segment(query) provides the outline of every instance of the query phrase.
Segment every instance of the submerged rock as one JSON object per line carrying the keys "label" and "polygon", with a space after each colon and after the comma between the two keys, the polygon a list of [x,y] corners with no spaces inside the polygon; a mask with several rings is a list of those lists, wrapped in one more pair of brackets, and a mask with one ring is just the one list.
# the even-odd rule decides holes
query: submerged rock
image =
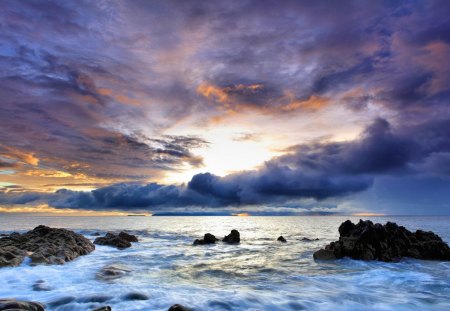
{"label": "submerged rock", "polygon": [[32,285],[33,291],[50,291],[51,289],[44,280],[39,280],[35,282],[36,283]]}
{"label": "submerged rock", "polygon": [[287,241],[283,236],[279,236],[277,240],[278,241],[284,243],[288,242]]}
{"label": "submerged rock", "polygon": [[148,296],[142,293],[136,292],[132,292],[123,296],[123,299],[126,300],[148,300],[149,298]]}
{"label": "submerged rock", "polygon": [[300,240],[306,242],[318,241],[320,239],[318,238],[312,239],[305,237],[304,237]]}
{"label": "submerged rock", "polygon": [[176,305],[172,305],[168,310],[169,311],[192,311],[192,309],[179,304],[174,304]]}
{"label": "submerged rock", "polygon": [[116,279],[122,277],[131,272],[128,268],[118,264],[114,264],[116,265],[109,265],[104,267],[96,274],[96,278],[99,280],[108,281]]}
{"label": "submerged rock", "polygon": [[196,239],[193,244],[196,245],[213,244],[217,241],[220,241],[215,236],[209,233],[206,233],[204,236],[204,238],[200,240],[201,239]]}
{"label": "submerged rock", "polygon": [[408,257],[427,260],[441,260],[450,261],[450,247],[437,235],[432,232],[427,232],[419,230],[413,233],[402,226],[389,222],[384,225],[378,224],[373,224],[370,220],[364,221],[360,220],[358,224],[353,224],[349,219],[340,225],[339,230],[340,236],[338,241],[331,243],[324,248],[314,253],[314,259],[329,260],[347,257],[363,260],[376,260],[388,262],[397,261],[403,257]]}
{"label": "submerged rock", "polygon": [[109,232],[103,237],[99,237],[94,240],[94,244],[102,245],[106,245],[115,247],[119,249],[123,249],[131,247],[131,243],[129,242],[137,242],[138,240],[136,236],[132,235],[129,234],[125,232],[121,232],[117,235],[113,233]]}
{"label": "submerged rock", "polygon": [[222,241],[228,243],[232,244],[239,243],[240,243],[240,234],[237,230],[233,229],[230,233],[230,234],[224,237]]}
{"label": "submerged rock", "polygon": [[0,267],[9,266],[16,266],[20,265],[26,256],[30,256],[32,264],[63,264],[80,256],[85,255],[93,251],[95,247],[90,240],[81,235],[69,230],[64,229],[52,228],[42,225],[24,234],[13,233],[6,237],[0,238]]}
{"label": "submerged rock", "polygon": [[19,301],[12,299],[0,299],[0,311],[7,311],[5,310],[14,311],[44,311],[44,308],[42,304],[35,302]]}
{"label": "submerged rock", "polygon": [[91,311],[112,311],[112,308],[109,306],[103,306],[98,308],[97,308]]}

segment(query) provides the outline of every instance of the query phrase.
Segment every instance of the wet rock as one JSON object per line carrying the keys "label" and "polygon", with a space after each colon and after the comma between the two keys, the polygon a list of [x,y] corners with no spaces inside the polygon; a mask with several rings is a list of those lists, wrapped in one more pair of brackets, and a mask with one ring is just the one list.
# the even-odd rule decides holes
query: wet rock
{"label": "wet rock", "polygon": [[34,285],[33,283],[32,289],[33,287],[33,291],[50,291],[51,289],[48,285],[44,280],[38,280]]}
{"label": "wet rock", "polygon": [[122,231],[122,232],[119,233],[118,237],[129,242],[138,242],[138,240],[137,236],[133,235],[127,233]]}
{"label": "wet rock", "polygon": [[137,292],[132,292],[130,293],[129,293],[124,296],[123,297],[124,300],[147,300],[150,298],[144,294]]}
{"label": "wet rock", "polygon": [[27,252],[15,246],[1,246],[2,240],[0,240],[0,267],[13,266],[17,266],[21,264],[24,258],[27,254]]}
{"label": "wet rock", "polygon": [[0,267],[9,266],[16,266],[20,265],[26,256],[30,256],[32,264],[63,264],[80,256],[88,254],[93,251],[95,247],[90,240],[81,235],[69,230],[53,228],[41,225],[30,231],[23,234],[13,233],[6,237],[0,238]]}
{"label": "wet rock", "polygon": [[450,261],[450,247],[437,235],[432,232],[427,232],[419,230],[413,233],[402,226],[389,222],[384,225],[378,224],[373,224],[370,220],[364,221],[360,220],[358,224],[354,224],[347,219],[339,228],[340,237],[338,241],[330,243],[325,248],[314,253],[314,258],[326,260],[348,257],[361,260],[376,260],[388,262],[397,261],[403,257],[408,257],[427,260],[439,260]]}
{"label": "wet rock", "polygon": [[109,265],[104,267],[96,274],[96,278],[100,280],[107,281],[116,279],[122,277],[131,272],[131,270],[130,270],[124,266],[116,264],[114,265]]}
{"label": "wet rock", "polygon": [[42,304],[35,302],[19,301],[12,299],[0,299],[0,311],[7,311],[5,310],[12,311],[44,311],[44,308]]}
{"label": "wet rock", "polygon": [[64,296],[66,297],[61,297],[48,303],[48,307],[49,306],[53,308],[54,308],[68,304],[69,304],[75,301],[76,299],[75,297],[71,296]]}
{"label": "wet rock", "polygon": [[123,249],[131,247],[131,242],[126,239],[124,239],[125,235],[119,235],[125,232],[122,232],[118,235],[109,232],[103,237],[99,237],[94,240],[94,244],[111,246],[115,247],[119,249]]}
{"label": "wet rock", "polygon": [[101,295],[90,295],[92,296],[88,296],[77,299],[77,302],[84,303],[103,303],[107,301],[112,299],[112,297],[111,296]]}
{"label": "wet rock", "polygon": [[287,241],[283,236],[279,236],[277,240],[278,241],[284,243],[288,242]]}
{"label": "wet rock", "polygon": [[194,309],[189,308],[179,304],[174,304],[176,305],[172,305],[168,310],[169,311],[191,311]]}
{"label": "wet rock", "polygon": [[112,311],[112,308],[109,306],[103,306],[98,308],[97,308],[91,311]]}
{"label": "wet rock", "polygon": [[228,243],[233,244],[240,243],[240,234],[237,230],[233,229],[230,233],[230,234],[224,237],[222,241]]}
{"label": "wet rock", "polygon": [[217,241],[220,241],[215,236],[209,233],[206,233],[204,236],[204,238],[200,240],[201,239],[196,239],[193,244],[196,245],[213,244]]}
{"label": "wet rock", "polygon": [[102,235],[98,232],[96,232],[91,235],[93,236],[98,236]]}
{"label": "wet rock", "polygon": [[306,242],[318,241],[319,239],[320,238],[312,239],[305,237],[304,237],[300,240]]}
{"label": "wet rock", "polygon": [[333,251],[325,249],[320,249],[313,254],[313,258],[317,260],[333,260],[338,258],[335,256]]}
{"label": "wet rock", "polygon": [[115,247],[119,249],[123,249],[126,248],[131,247],[131,242],[138,242],[138,238],[134,235],[132,235],[122,231],[117,235],[113,233],[109,232],[103,237],[96,238],[94,241],[94,244],[102,245],[106,245]]}

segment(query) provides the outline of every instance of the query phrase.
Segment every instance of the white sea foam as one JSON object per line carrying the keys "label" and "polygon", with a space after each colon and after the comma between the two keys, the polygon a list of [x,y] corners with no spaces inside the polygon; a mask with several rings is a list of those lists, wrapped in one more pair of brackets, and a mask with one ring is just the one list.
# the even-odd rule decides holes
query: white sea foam
{"label": "white sea foam", "polygon": [[[94,240],[93,233],[99,231],[103,233],[109,230],[129,230],[140,236],[140,241],[124,251],[105,246],[97,246],[94,252],[61,266],[29,266],[27,262],[18,267],[0,269],[0,298],[11,298],[39,301],[47,305],[47,310],[91,310],[95,307],[110,305],[115,311],[152,310],[167,310],[171,304],[179,303],[202,310],[450,310],[450,263],[430,261],[405,260],[399,263],[366,262],[347,259],[330,262],[314,262],[311,253],[338,237],[337,228],[345,218],[337,217],[107,217],[28,217],[6,216],[0,215],[0,232],[7,232],[28,230],[39,224],[73,229]],[[448,242],[450,237],[449,218],[409,218],[392,219],[412,230],[419,228],[435,231]],[[220,238],[234,228],[241,232],[242,243],[238,245],[227,245],[220,243],[214,245],[192,246],[192,241],[209,231]],[[96,277],[101,268],[111,264],[120,264],[131,271],[122,277],[105,281]],[[140,293],[148,296],[148,300],[126,301],[125,296],[130,293]],[[32,286],[40,281],[48,291],[35,291]],[[278,243],[275,238],[282,234],[289,243]],[[302,237],[319,238],[319,241],[307,242],[301,241]],[[373,220],[384,223],[387,219],[377,218]]]}

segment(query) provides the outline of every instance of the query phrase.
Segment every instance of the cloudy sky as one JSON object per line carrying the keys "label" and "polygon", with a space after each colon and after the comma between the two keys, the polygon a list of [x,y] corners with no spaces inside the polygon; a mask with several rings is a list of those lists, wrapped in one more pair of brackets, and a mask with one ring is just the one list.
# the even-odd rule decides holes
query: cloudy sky
{"label": "cloudy sky", "polygon": [[308,212],[410,214],[450,214],[450,3],[446,1],[229,1],[4,1],[0,1],[0,211],[52,211],[56,212],[113,211],[160,213],[224,213],[279,214]]}

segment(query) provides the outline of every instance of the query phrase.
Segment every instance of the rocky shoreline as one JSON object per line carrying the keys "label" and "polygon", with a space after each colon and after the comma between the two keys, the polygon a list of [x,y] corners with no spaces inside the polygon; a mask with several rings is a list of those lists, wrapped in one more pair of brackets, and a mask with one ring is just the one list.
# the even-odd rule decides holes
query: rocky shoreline
{"label": "rocky shoreline", "polygon": [[26,257],[30,257],[32,265],[39,264],[63,264],[76,258],[83,255],[87,255],[95,249],[94,244],[88,239],[81,235],[69,230],[49,227],[41,225],[30,231],[23,234],[13,233],[8,236],[0,238],[0,267],[17,266],[21,264]]}
{"label": "rocky shoreline", "polygon": [[[389,222],[384,225],[361,220],[356,225],[348,220],[339,226],[340,239],[313,253],[314,260],[334,260],[347,257],[357,260],[376,260],[388,262],[395,262],[404,257],[409,257],[418,259],[450,261],[450,248],[436,233],[419,230],[411,232],[405,228],[394,223]],[[0,267],[14,267],[23,263],[26,258],[30,258],[29,265],[46,264],[63,264],[80,256],[86,255],[95,250],[95,245],[105,245],[122,249],[130,247],[135,243],[139,241],[138,237],[123,231],[117,234],[109,232],[102,237],[97,237],[93,243],[87,238],[70,230],[46,227],[41,225],[32,230],[22,234],[14,233],[0,237]],[[8,310],[13,311],[44,311],[47,306],[38,302],[19,301],[14,299],[0,299],[0,311]],[[119,264],[104,266],[96,275],[97,280],[108,282],[129,274],[131,270]],[[233,230],[221,240],[209,233],[205,234],[202,239],[196,239],[192,245],[201,245],[214,244],[219,241],[228,244],[237,244],[241,242],[241,237],[238,230]],[[147,296],[138,292],[130,292],[123,296],[123,300],[148,300]],[[33,286],[34,291],[52,291],[44,281],[37,281]],[[185,311],[194,310],[182,305],[176,304],[169,307],[167,311]],[[109,311],[113,309],[106,305],[92,310],[96,311]],[[272,238],[274,242],[288,243],[282,235],[277,238]],[[308,242],[317,241],[317,238],[302,238],[300,242]],[[48,308],[53,308],[55,303],[66,304],[66,301],[48,303]],[[109,299],[94,298],[96,303],[103,303]],[[62,300],[69,298],[78,303],[76,297],[63,297]]]}

